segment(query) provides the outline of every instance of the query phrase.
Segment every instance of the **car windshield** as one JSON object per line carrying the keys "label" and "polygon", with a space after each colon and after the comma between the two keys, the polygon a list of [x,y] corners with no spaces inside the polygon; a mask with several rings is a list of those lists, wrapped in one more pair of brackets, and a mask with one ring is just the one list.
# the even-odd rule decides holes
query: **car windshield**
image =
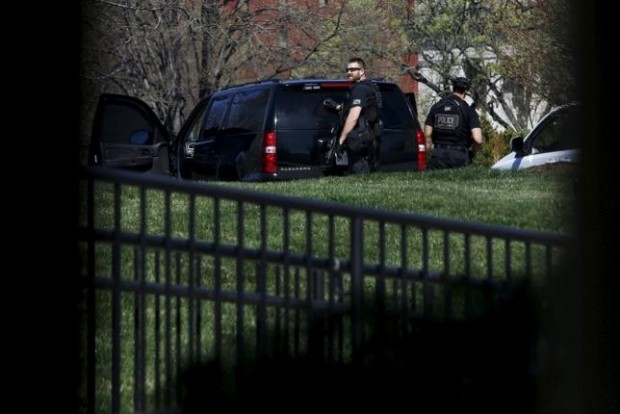
{"label": "car windshield", "polygon": [[531,148],[531,153],[543,153],[547,152],[578,148],[578,132],[580,128],[579,124],[581,121],[579,106],[570,106],[557,111],[549,116],[538,128],[532,132],[530,141],[528,144]]}

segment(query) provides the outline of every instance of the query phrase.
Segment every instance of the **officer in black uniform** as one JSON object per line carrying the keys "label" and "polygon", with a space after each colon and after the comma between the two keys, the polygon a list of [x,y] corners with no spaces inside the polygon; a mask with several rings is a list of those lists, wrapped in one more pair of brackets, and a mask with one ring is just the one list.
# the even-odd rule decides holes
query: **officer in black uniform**
{"label": "officer in black uniform", "polygon": [[354,81],[349,102],[346,108],[347,113],[345,121],[339,137],[339,146],[342,147],[346,145],[349,162],[349,173],[367,173],[376,169],[379,162],[378,156],[379,152],[381,128],[380,112],[381,106],[381,96],[377,86],[366,80],[365,63],[362,58],[351,58],[347,65],[347,79]]}
{"label": "officer in black uniform", "polygon": [[472,161],[469,150],[477,151],[483,142],[480,120],[475,110],[464,101],[465,94],[469,87],[469,80],[463,77],[457,77],[452,80],[453,93],[433,105],[425,121],[424,133],[426,140],[427,148],[431,149],[431,142],[433,147],[430,160],[427,165],[427,169],[436,169],[460,167],[470,165]]}

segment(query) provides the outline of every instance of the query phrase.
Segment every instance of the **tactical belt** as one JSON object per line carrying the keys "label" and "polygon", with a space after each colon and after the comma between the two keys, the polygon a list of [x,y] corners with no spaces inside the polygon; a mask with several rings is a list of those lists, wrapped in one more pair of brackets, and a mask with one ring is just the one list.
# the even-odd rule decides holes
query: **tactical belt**
{"label": "tactical belt", "polygon": [[434,145],[436,146],[434,147],[445,149],[468,150],[467,149],[465,146],[461,145],[447,144],[443,144],[439,143]]}

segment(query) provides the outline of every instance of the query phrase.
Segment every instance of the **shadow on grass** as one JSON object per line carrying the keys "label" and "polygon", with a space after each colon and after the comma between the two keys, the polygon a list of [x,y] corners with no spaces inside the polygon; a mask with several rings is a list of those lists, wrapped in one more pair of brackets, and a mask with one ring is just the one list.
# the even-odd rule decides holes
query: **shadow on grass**
{"label": "shadow on grass", "polygon": [[[353,409],[403,407],[408,411],[425,412],[443,412],[512,413],[533,412],[535,407],[538,360],[536,351],[539,341],[537,330],[536,300],[528,286],[521,285],[507,298],[474,318],[462,321],[444,321],[412,320],[404,333],[400,322],[370,310],[366,316],[362,362],[329,362],[321,355],[297,357],[276,354],[233,367],[216,360],[192,367],[185,372],[182,379],[183,397],[181,404],[185,413],[203,413],[222,403],[232,408],[252,408],[264,405],[279,409]],[[316,329],[314,334],[319,342],[324,340],[324,331]]]}

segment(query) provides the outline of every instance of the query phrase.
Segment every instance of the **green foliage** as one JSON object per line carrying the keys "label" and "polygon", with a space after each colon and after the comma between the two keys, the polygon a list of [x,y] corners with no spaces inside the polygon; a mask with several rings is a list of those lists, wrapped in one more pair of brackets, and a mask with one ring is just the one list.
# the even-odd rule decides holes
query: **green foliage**
{"label": "green foliage", "polygon": [[573,50],[575,28],[570,23],[571,8],[566,1],[558,0],[545,0],[534,2],[508,2],[495,0],[480,2],[461,0],[444,1],[428,0],[417,0],[416,5],[415,23],[411,24],[409,34],[416,42],[420,60],[419,73],[426,78],[422,82],[436,92],[445,90],[451,76],[463,74],[472,80],[471,93],[479,98],[479,108],[503,128],[519,130],[529,127],[534,112],[547,103],[563,103],[574,99],[566,98],[574,94],[576,77]]}
{"label": "green foliage", "polygon": [[293,77],[302,77],[315,76],[331,78],[344,78],[343,66],[349,58],[356,56],[364,59],[367,65],[367,73],[369,77],[380,77],[395,81],[401,76],[401,66],[403,57],[414,50],[414,40],[406,34],[406,27],[410,22],[412,10],[408,9],[405,2],[379,2],[367,0],[350,1],[344,5],[344,13],[333,17],[317,28],[319,37],[326,40],[319,49],[308,57],[302,66],[295,68],[292,72]]}
{"label": "green foliage", "polygon": [[510,152],[510,139],[515,136],[513,130],[506,130],[503,132],[499,132],[492,127],[487,118],[481,118],[482,131],[484,142],[481,149],[477,153],[474,159],[474,165],[485,167],[489,167],[506,154]]}

